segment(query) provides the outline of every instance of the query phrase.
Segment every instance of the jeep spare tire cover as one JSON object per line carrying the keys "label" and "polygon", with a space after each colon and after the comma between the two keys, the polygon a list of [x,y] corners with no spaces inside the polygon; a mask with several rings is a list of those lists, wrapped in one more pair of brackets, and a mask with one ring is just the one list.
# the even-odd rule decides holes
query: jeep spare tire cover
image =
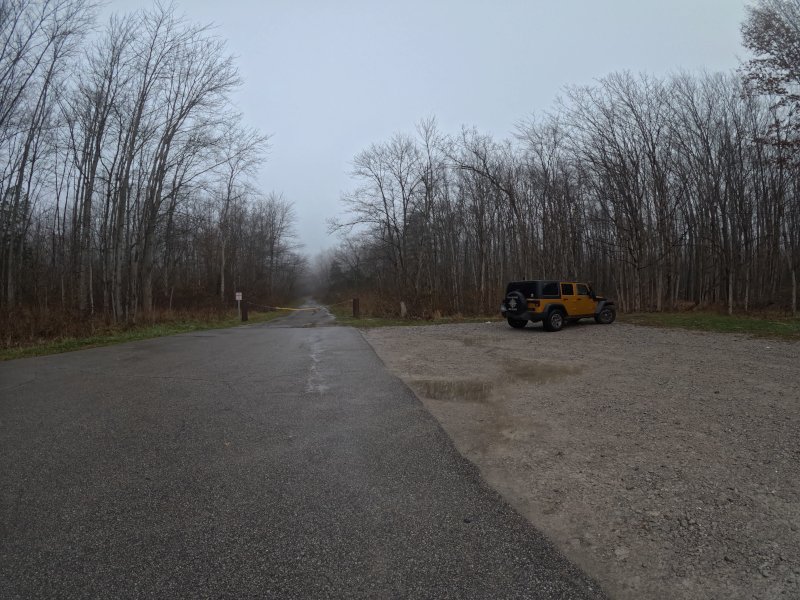
{"label": "jeep spare tire cover", "polygon": [[519,291],[514,290],[508,293],[506,297],[505,302],[507,312],[513,315],[520,315],[527,312],[527,302],[525,296]]}

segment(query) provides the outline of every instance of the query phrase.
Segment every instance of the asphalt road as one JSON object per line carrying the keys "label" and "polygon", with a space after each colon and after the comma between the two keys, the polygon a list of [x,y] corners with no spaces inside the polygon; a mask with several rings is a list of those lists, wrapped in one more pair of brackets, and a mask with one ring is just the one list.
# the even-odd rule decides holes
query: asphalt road
{"label": "asphalt road", "polygon": [[294,315],[273,324],[195,333],[0,364],[0,596],[5,598],[602,598],[598,586],[565,560],[540,534],[482,481],[475,467],[460,456],[444,432],[402,382],[391,376],[356,329],[326,326],[332,318],[322,311]]}

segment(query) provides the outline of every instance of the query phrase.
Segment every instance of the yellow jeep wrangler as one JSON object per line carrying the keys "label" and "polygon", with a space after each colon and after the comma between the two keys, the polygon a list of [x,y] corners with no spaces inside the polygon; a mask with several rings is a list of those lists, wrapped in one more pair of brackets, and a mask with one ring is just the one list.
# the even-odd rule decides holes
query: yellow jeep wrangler
{"label": "yellow jeep wrangler", "polygon": [[507,320],[510,326],[516,328],[524,328],[529,321],[534,322],[542,321],[545,331],[560,331],[567,321],[577,321],[583,318],[594,318],[597,323],[610,324],[615,320],[616,310],[614,302],[596,295],[588,284],[568,281],[534,280],[532,281],[516,281],[508,284],[505,297],[500,308],[502,314]]}

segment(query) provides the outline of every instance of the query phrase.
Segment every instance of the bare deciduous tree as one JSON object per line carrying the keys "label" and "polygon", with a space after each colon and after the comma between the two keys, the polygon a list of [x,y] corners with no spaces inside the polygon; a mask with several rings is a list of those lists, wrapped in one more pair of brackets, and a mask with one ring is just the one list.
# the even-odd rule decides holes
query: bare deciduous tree
{"label": "bare deciduous tree", "polygon": [[257,167],[264,161],[267,137],[245,127],[228,98],[241,80],[223,41],[206,28],[186,21],[172,7],[160,5],[121,17],[114,16],[97,34],[90,33],[96,7],[87,0],[3,0],[0,4],[0,301],[5,319],[19,306],[36,315],[58,308],[85,318],[99,314],[116,321],[135,321],[139,315],[150,318],[156,308],[230,302],[229,281],[268,302],[288,298],[305,265],[294,239],[292,206],[277,195],[263,198],[256,186]]}

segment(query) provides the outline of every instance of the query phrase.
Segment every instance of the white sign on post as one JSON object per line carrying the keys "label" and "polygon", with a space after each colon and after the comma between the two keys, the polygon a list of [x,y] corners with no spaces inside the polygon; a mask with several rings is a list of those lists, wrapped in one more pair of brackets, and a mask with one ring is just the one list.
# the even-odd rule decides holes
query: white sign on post
{"label": "white sign on post", "polygon": [[242,299],[242,294],[241,292],[237,292],[236,291],[235,296],[236,301],[241,301]]}

